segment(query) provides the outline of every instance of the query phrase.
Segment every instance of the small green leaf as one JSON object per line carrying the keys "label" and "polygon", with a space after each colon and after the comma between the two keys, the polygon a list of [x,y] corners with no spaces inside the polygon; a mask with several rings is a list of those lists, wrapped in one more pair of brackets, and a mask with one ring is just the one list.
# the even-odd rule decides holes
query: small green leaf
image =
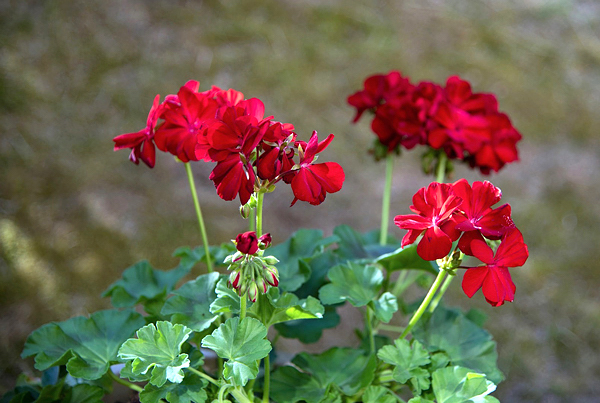
{"label": "small green leaf", "polygon": [[451,364],[469,368],[474,372],[484,373],[488,379],[497,384],[502,381],[503,376],[497,366],[498,355],[496,349],[496,344],[489,333],[468,319],[460,311],[449,309],[439,306],[434,313],[428,320],[419,322],[413,330],[413,337],[421,342],[431,352],[444,351],[450,359]]}
{"label": "small green leaf", "polygon": [[392,252],[379,256],[376,260],[376,262],[383,266],[388,271],[405,270],[410,269],[427,271],[437,275],[439,269],[436,263],[424,260],[416,253],[416,245],[410,245],[404,248],[399,248]]}
{"label": "small green leaf", "polygon": [[67,399],[64,400],[68,403],[94,403],[101,402],[104,395],[104,391],[101,387],[87,384],[80,384],[73,386],[67,395]]}
{"label": "small green leaf", "polygon": [[370,385],[365,391],[362,397],[363,403],[396,403],[397,400],[394,396],[393,392],[386,388],[382,386],[378,386]]}
{"label": "small green leaf", "polygon": [[406,403],[435,403],[437,402],[420,397],[413,397]]}
{"label": "small green leaf", "polygon": [[206,401],[208,397],[205,389],[207,382],[195,376],[187,375],[181,383],[176,384],[168,383],[160,387],[153,385],[150,383],[146,384],[143,391],[139,395],[141,403],[155,403],[160,401],[160,399],[164,399],[170,403],[202,403]]}
{"label": "small green leaf", "polygon": [[271,287],[266,295],[261,295],[248,311],[248,314],[258,319],[269,328],[272,324],[293,320],[323,318],[324,308],[317,299],[309,296],[306,300],[300,300],[296,295],[285,292],[280,296],[279,289]]}
{"label": "small green leaf", "polygon": [[163,386],[167,380],[173,383],[181,383],[184,377],[182,369],[188,367],[190,362],[187,354],[181,352],[181,346],[188,338],[192,330],[180,324],[175,325],[165,321],[160,321],[155,324],[150,324],[143,327],[136,332],[137,339],[129,339],[123,344],[118,353],[119,358],[123,360],[133,360],[131,370],[134,375],[150,375],[150,383],[159,387]]}
{"label": "small green leaf", "polygon": [[387,323],[390,321],[396,311],[398,311],[398,305],[397,298],[393,294],[389,292],[385,292],[377,299],[373,301],[375,316],[381,321]]}
{"label": "small green leaf", "polygon": [[195,279],[184,284],[178,289],[173,292],[174,295],[167,300],[162,309],[161,314],[166,315],[171,315],[171,322],[182,324],[197,332],[201,332],[210,326],[211,324],[218,316],[210,312],[210,305],[217,297],[215,290],[216,283],[219,279],[219,272],[213,272],[199,276]]}
{"label": "small green leaf", "polygon": [[305,401],[308,403],[319,403],[325,394],[327,388],[322,386],[313,376],[299,371],[295,368],[290,366],[283,366],[274,371],[271,378],[271,390],[270,395],[273,400],[278,403],[293,403],[301,401]]}
{"label": "small green leaf", "polygon": [[476,403],[491,402],[494,400],[487,399],[488,395],[496,390],[496,385],[492,382],[486,379],[485,375],[476,373],[464,367],[455,366],[436,370],[432,375],[432,384],[434,393],[438,403],[464,403],[469,402]]}
{"label": "small green leaf", "polygon": [[238,314],[240,311],[240,298],[234,290],[228,287],[228,276],[222,276],[218,282],[215,291],[217,298],[210,304],[210,312],[214,314],[223,313],[227,313]]}
{"label": "small green leaf", "polygon": [[117,361],[117,352],[122,343],[137,329],[145,323],[144,318],[138,313],[128,310],[123,311],[111,310],[106,310],[93,313],[89,318],[77,317],[61,322],[53,322],[45,325],[34,331],[27,340],[21,357],[35,356],[35,367],[42,371],[53,366],[66,364],[68,372],[74,377],[90,380],[100,379],[109,369],[110,364]]}
{"label": "small green leaf", "polygon": [[276,324],[275,327],[281,336],[288,338],[293,338],[297,339],[303,343],[308,344],[317,342],[321,337],[323,330],[335,327],[339,324],[340,318],[334,306],[325,306],[322,319],[305,321],[306,320],[295,320]]}
{"label": "small green leaf", "polygon": [[376,299],[384,278],[382,271],[377,267],[370,265],[361,265],[353,262],[349,262],[345,265],[339,265],[331,268],[328,275],[332,283],[324,286],[319,290],[319,298],[325,304],[334,304],[347,301],[356,307],[363,306]]}
{"label": "small green leaf", "polygon": [[420,394],[422,390],[428,389],[430,384],[430,377],[429,372],[422,367],[430,363],[430,359],[428,351],[416,340],[411,343],[404,339],[397,339],[394,346],[385,346],[378,351],[377,356],[383,361],[395,366],[392,376],[398,382],[404,384],[410,379],[416,394]]}
{"label": "small green leaf", "polygon": [[187,274],[192,267],[188,265],[181,265],[169,271],[165,271],[154,269],[148,261],[141,261],[124,271],[122,278],[113,283],[102,295],[104,297],[110,296],[112,305],[118,308],[127,307],[131,307],[139,303],[145,306],[147,312],[151,314],[157,314],[168,293],[173,290],[177,282]]}
{"label": "small green leaf", "polygon": [[245,318],[240,322],[238,317],[228,319],[224,324],[222,324],[210,335],[203,338],[202,343],[202,347],[211,349],[216,352],[219,357],[229,360],[224,365],[223,375],[225,379],[233,381],[234,385],[239,386],[243,386],[247,383],[249,379],[254,379],[258,374],[258,360],[265,358],[272,348],[270,342],[266,339],[267,333],[267,328],[258,320],[251,318]]}
{"label": "small green leaf", "polygon": [[312,374],[322,387],[333,385],[337,387],[345,394],[349,396],[356,394],[361,389],[371,384],[374,377],[374,372],[377,365],[377,361],[374,356],[365,355],[361,350],[350,348],[333,348],[319,355],[311,355],[306,353],[302,353],[296,356],[291,362],[305,372]]}

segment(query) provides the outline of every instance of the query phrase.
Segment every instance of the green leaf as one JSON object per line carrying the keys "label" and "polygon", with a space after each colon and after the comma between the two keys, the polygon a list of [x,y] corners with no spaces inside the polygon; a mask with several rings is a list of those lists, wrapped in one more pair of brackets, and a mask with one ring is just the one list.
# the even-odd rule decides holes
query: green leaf
{"label": "green leaf", "polygon": [[265,296],[261,294],[257,300],[248,311],[248,315],[260,320],[268,328],[274,324],[292,320],[323,318],[324,308],[317,299],[309,296],[306,300],[300,300],[296,295],[285,292],[281,295],[278,288],[271,287]]}
{"label": "green leaf", "polygon": [[492,402],[497,399],[487,396],[496,389],[496,385],[492,382],[486,379],[485,375],[476,373],[464,367],[455,366],[436,370],[432,375],[432,384],[434,393],[438,403],[463,403],[470,402],[475,403]]}
{"label": "green leaf", "polygon": [[377,299],[373,301],[375,316],[381,321],[387,323],[390,321],[396,311],[398,311],[398,305],[397,298],[393,294],[389,292],[385,292]]}
{"label": "green leaf", "polygon": [[172,293],[175,294],[166,301],[161,311],[162,315],[171,315],[171,322],[183,324],[195,331],[200,332],[211,326],[211,323],[219,316],[211,313],[210,308],[211,303],[218,297],[215,291],[216,284],[219,279],[219,272],[213,272],[199,276],[195,279],[184,284]]}
{"label": "green leaf", "polygon": [[383,266],[388,271],[405,270],[410,269],[427,271],[437,275],[439,269],[436,263],[424,260],[417,254],[416,249],[417,251],[416,245],[412,244],[404,248],[399,248],[392,252],[379,256],[376,260],[376,262]]}
{"label": "green leaf", "polygon": [[388,389],[382,386],[378,386],[370,385],[365,391],[362,397],[363,403],[396,403],[397,401],[392,392]]}
{"label": "green leaf", "polygon": [[437,403],[433,401],[423,398],[419,396],[420,397],[414,397],[410,399],[407,403]]}
{"label": "green leaf", "polygon": [[160,399],[164,399],[170,403],[202,403],[206,401],[208,397],[205,389],[207,382],[195,376],[187,375],[181,383],[176,384],[168,383],[160,387],[155,386],[150,383],[146,384],[143,391],[139,395],[141,403],[155,403],[160,401]]}
{"label": "green leaf", "polygon": [[392,376],[395,380],[404,385],[409,379],[417,395],[423,390],[428,389],[430,384],[430,377],[429,372],[422,367],[430,363],[430,359],[428,351],[416,340],[411,343],[404,339],[397,339],[394,346],[385,346],[378,351],[377,356],[383,361],[395,366]]}
{"label": "green leaf", "polygon": [[122,278],[113,283],[102,295],[104,297],[110,296],[112,305],[118,308],[125,307],[130,307],[140,303],[145,306],[147,312],[154,315],[158,313],[167,294],[172,291],[178,281],[182,278],[190,271],[191,267],[189,264],[181,265],[169,271],[165,271],[154,269],[148,261],[141,261],[124,271]]}
{"label": "green leaf", "polygon": [[322,386],[315,377],[299,371],[295,368],[290,366],[283,366],[274,371],[271,378],[271,387],[270,396],[275,402],[282,403],[294,403],[300,401],[305,401],[308,403],[319,403],[325,394],[327,388]]}
{"label": "green leaf", "polygon": [[306,353],[302,353],[296,356],[291,362],[304,371],[311,374],[319,383],[324,388],[330,385],[334,385],[340,389],[343,393],[349,396],[356,394],[361,389],[371,384],[373,380],[377,361],[374,356],[367,356],[360,350],[349,348],[333,348],[319,355],[311,355]]}
{"label": "green leaf", "polygon": [[132,373],[137,376],[144,375],[150,375],[149,382],[158,387],[163,386],[167,380],[173,383],[181,383],[184,377],[182,369],[189,366],[190,362],[187,354],[181,352],[182,345],[188,338],[192,330],[180,324],[175,325],[165,321],[159,321],[154,325],[153,323],[143,327],[136,332],[137,339],[128,339],[119,350],[118,355],[122,360],[133,360],[131,367]]}
{"label": "green leaf", "polygon": [[73,386],[67,396],[66,402],[71,403],[94,403],[101,402],[104,395],[104,391],[101,387],[87,384],[79,384],[74,386]]}
{"label": "green leaf", "polygon": [[275,257],[281,262],[276,265],[280,276],[280,281],[279,288],[283,291],[296,291],[302,284],[308,280],[311,274],[310,269],[306,261],[302,261],[302,259],[311,257],[316,253],[322,250],[322,248],[336,241],[336,238],[323,238],[322,231],[310,229],[300,229],[284,242],[270,248],[268,253]]}
{"label": "green leaf", "polygon": [[473,371],[485,374],[489,380],[497,384],[502,381],[503,376],[497,366],[498,355],[496,349],[496,344],[489,333],[468,319],[460,311],[449,309],[439,306],[431,317],[418,323],[413,330],[413,337],[421,342],[431,352],[444,351],[450,359],[451,364],[469,368]]}
{"label": "green leaf", "polygon": [[305,321],[306,320],[295,320],[276,324],[275,327],[282,337],[297,339],[303,343],[308,344],[317,342],[321,337],[323,330],[326,329],[335,327],[339,324],[340,318],[334,306],[325,306],[322,319]]}
{"label": "green leaf", "polygon": [[77,317],[61,322],[53,322],[45,325],[34,331],[27,340],[21,357],[35,356],[35,367],[42,371],[53,366],[66,364],[68,372],[74,377],[92,380],[98,379],[104,375],[109,368],[110,364],[117,361],[117,352],[122,343],[137,329],[146,322],[140,314],[130,310],[121,311],[113,310],[106,310],[93,313],[89,318]]}
{"label": "green leaf", "polygon": [[210,304],[210,312],[214,314],[223,313],[227,313],[238,314],[240,311],[240,298],[234,290],[228,287],[228,276],[222,276],[218,282],[215,291],[217,298]]}
{"label": "green leaf", "polygon": [[257,320],[252,318],[245,318],[240,322],[238,317],[229,319],[222,324],[210,335],[203,338],[202,343],[202,347],[211,349],[216,352],[219,357],[229,360],[224,365],[223,375],[225,379],[233,381],[234,385],[239,386],[244,386],[249,379],[254,379],[258,374],[258,360],[265,358],[272,348],[270,342],[266,339],[267,333],[267,328]]}
{"label": "green leaf", "polygon": [[382,271],[377,267],[370,265],[361,265],[353,262],[349,262],[345,265],[339,265],[331,268],[328,275],[332,283],[324,286],[319,290],[319,298],[325,304],[334,304],[347,301],[356,307],[363,306],[376,299],[384,278]]}

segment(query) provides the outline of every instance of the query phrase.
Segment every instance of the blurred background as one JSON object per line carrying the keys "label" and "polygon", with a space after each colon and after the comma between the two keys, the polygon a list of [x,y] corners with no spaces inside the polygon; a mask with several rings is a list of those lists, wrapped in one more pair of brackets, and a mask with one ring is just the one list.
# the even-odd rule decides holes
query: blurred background
{"label": "blurred background", "polygon": [[[489,317],[486,327],[498,341],[499,365],[507,377],[494,395],[504,402],[596,402],[600,393],[600,269],[598,264],[600,201],[600,3],[592,0],[386,1],[144,1],[140,0],[62,1],[4,0],[0,2],[0,336],[0,395],[12,387],[19,372],[32,373],[32,361],[18,358],[26,336],[39,325],[110,307],[99,295],[129,266],[146,257],[157,268],[169,269],[178,263],[171,255],[177,246],[201,244],[183,165],[175,162],[170,154],[159,153],[154,170],[128,162],[128,151],[112,152],[113,136],[142,129],[155,94],[173,94],[189,79],[199,80],[203,91],[213,85],[240,90],[248,97],[259,97],[276,120],[295,124],[299,137],[306,140],[313,130],[337,137],[320,159],[339,162],[347,171],[344,188],[317,207],[300,202],[290,209],[291,190],[283,185],[265,199],[265,228],[277,243],[301,227],[321,228],[328,235],[337,224],[348,224],[361,231],[378,228],[384,166],[366,154],[373,138],[367,118],[352,126],[353,111],[346,103],[346,96],[360,89],[366,76],[398,69],[414,81],[429,80],[444,84],[448,76],[457,74],[471,82],[475,92],[493,92],[524,138],[519,144],[521,161],[489,177],[513,207],[513,219],[523,233],[532,255],[525,266],[512,272],[517,287],[516,302],[492,309],[479,294],[469,301],[456,281],[449,292],[446,305],[481,308]],[[212,244],[226,242],[247,227],[238,214],[238,202],[221,202],[208,178],[213,164],[197,163],[193,167]],[[432,180],[419,170],[419,151],[407,152],[396,162],[391,215],[407,214],[412,194]],[[484,180],[478,173],[457,165],[454,179]],[[403,231],[390,227],[394,236],[403,237]]]}

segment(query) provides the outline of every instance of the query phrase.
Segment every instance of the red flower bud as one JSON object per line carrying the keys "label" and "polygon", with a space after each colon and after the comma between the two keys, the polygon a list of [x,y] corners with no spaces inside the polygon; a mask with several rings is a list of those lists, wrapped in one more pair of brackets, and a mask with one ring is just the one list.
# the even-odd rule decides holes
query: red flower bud
{"label": "red flower bud", "polygon": [[268,248],[272,241],[272,239],[270,233],[266,233],[259,238],[259,241],[263,244],[260,249],[264,249]]}
{"label": "red flower bud", "polygon": [[256,253],[258,249],[258,241],[255,231],[249,231],[244,233],[240,234],[236,237],[236,247],[239,252],[252,255]]}

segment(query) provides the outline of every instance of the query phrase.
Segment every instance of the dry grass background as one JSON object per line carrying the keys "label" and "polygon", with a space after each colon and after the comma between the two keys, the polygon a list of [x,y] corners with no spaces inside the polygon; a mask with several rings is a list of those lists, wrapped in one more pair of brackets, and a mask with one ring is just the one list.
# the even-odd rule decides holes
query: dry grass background
{"label": "dry grass background", "polygon": [[[156,267],[170,268],[177,262],[169,255],[177,246],[200,243],[183,166],[160,154],[154,170],[127,162],[127,152],[112,153],[112,137],[142,128],[154,95],[174,93],[187,79],[198,79],[205,90],[213,84],[262,99],[277,120],[294,123],[300,136],[307,139],[313,129],[337,138],[321,158],[340,162],[348,174],[344,189],[318,207],[302,204],[288,208],[292,193],[283,187],[265,199],[265,228],[280,241],[300,227],[322,228],[327,235],[337,224],[346,223],[361,231],[377,228],[384,166],[374,163],[365,151],[372,138],[366,121],[353,127],[346,96],[359,89],[366,75],[397,69],[414,79],[442,82],[455,73],[471,81],[476,91],[497,93],[501,109],[509,114],[522,133],[521,161],[490,177],[513,207],[513,216],[530,247],[531,257],[526,266],[512,274],[518,290],[515,303],[492,309],[478,296],[468,301],[456,281],[450,292],[447,304],[482,308],[489,316],[487,327],[499,342],[500,366],[508,377],[495,394],[504,402],[594,402],[600,392],[600,275],[598,260],[600,213],[600,113],[600,4],[590,0],[416,1],[150,1],[134,0],[72,1],[3,1],[0,5],[0,391],[12,388],[17,373],[31,370],[32,362],[18,359],[26,335],[41,324],[109,307],[98,295],[128,266],[145,257]],[[221,203],[207,177],[212,166],[197,163],[194,168],[213,244],[228,241],[246,226],[237,213],[237,203]],[[406,153],[396,164],[392,214],[406,213],[413,193],[431,180],[418,171],[418,154]],[[455,176],[482,180],[481,176],[459,166]]]}

